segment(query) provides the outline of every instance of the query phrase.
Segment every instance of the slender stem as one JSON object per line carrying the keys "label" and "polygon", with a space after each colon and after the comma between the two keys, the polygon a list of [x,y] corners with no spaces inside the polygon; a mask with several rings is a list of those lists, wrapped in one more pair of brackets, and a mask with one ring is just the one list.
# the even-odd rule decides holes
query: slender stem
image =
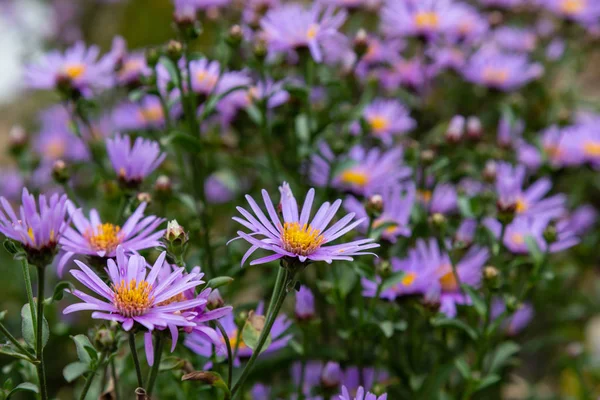
{"label": "slender stem", "polygon": [[45,276],[45,267],[37,266],[38,280],[37,305],[37,312],[36,341],[36,357],[39,362],[36,366],[40,385],[40,393],[42,400],[46,400],[48,398],[46,384],[46,380],[43,356],[43,329],[44,307],[44,298]]}
{"label": "slender stem", "polygon": [[24,258],[22,261],[22,266],[25,283],[27,295],[28,300],[30,308],[31,316],[33,323],[33,327],[34,331],[37,331],[37,321],[35,307],[35,303],[33,297],[31,280],[28,261]]}
{"label": "slender stem", "polygon": [[239,326],[241,327],[238,327],[236,333],[236,337],[235,346],[233,354],[233,359],[236,359],[239,349],[239,347],[242,335],[243,326]]}
{"label": "slender stem", "polygon": [[161,359],[164,345],[164,341],[161,334],[159,333],[155,335],[156,337],[156,343],[154,355],[154,363],[150,372],[147,385],[146,384],[147,392],[148,396],[150,396],[152,392],[155,381],[158,374]]}
{"label": "slender stem", "polygon": [[[261,100],[261,107],[262,114],[260,127],[261,135],[265,149],[268,161],[268,164],[273,184],[277,184],[279,180],[277,174],[278,168],[277,168],[273,154],[271,142],[271,127],[269,117],[268,103],[268,99],[266,96],[265,99]],[[264,86],[266,89],[266,80]]]}
{"label": "slender stem", "polygon": [[96,364],[87,378],[83,389],[79,398],[80,400],[84,400],[87,394],[96,375],[96,373],[98,369],[104,362],[106,358],[107,354],[106,352],[103,352],[99,360]]}
{"label": "slender stem", "polygon": [[277,299],[271,314],[267,315],[267,320],[259,338],[257,345],[253,352],[242,373],[232,390],[232,399],[235,399],[242,386],[249,375],[256,360],[260,354],[265,343],[269,335],[277,315],[279,312],[287,295],[286,284],[294,277],[290,277],[290,271],[285,268],[285,273],[278,277],[278,284],[274,287],[279,288],[279,293],[274,293],[273,298]]}
{"label": "slender stem", "polygon": [[213,322],[220,332],[224,338],[227,350],[228,360],[228,370],[227,387],[231,387],[233,371],[233,360],[234,358],[229,338],[226,331],[222,325],[218,320],[214,320]]}
{"label": "slender stem", "polygon": [[5,324],[0,323],[0,332],[6,336],[9,341],[15,345],[22,353],[28,357],[29,357],[30,361],[35,361],[35,356],[24,347],[21,344],[9,331],[4,325]]}
{"label": "slender stem", "polygon": [[119,400],[118,376],[116,372],[116,368],[114,358],[110,358],[110,366],[113,382],[113,388],[115,400]]}
{"label": "slender stem", "polygon": [[269,302],[269,305],[267,311],[265,315],[268,316],[270,315],[272,311],[277,300],[276,296],[278,292],[279,293],[281,286],[283,282],[282,278],[285,272],[285,270],[283,266],[281,266],[278,270],[275,285],[273,289],[272,296]]}
{"label": "slender stem", "polygon": [[135,339],[135,335],[133,332],[129,332],[129,342],[131,354],[133,359],[136,371],[137,379],[138,383],[138,387],[143,388],[143,381],[140,363],[138,358]]}

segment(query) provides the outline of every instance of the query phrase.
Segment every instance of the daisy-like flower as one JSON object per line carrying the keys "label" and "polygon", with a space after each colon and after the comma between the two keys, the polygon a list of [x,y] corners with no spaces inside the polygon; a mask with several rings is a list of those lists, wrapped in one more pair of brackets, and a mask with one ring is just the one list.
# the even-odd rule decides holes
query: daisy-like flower
{"label": "daisy-like flower", "polygon": [[246,0],[244,3],[244,7],[242,15],[243,21],[251,27],[256,28],[260,25],[260,20],[269,9],[275,8],[280,6],[280,0]]}
{"label": "daisy-like flower", "polygon": [[457,206],[457,195],[456,190],[453,185],[446,183],[440,183],[442,184],[437,184],[433,190],[427,189],[418,191],[418,198],[420,202],[431,215],[437,213],[442,214],[449,214],[456,210]]}
{"label": "daisy-like flower", "polygon": [[541,0],[537,2],[543,7],[549,10],[555,14],[566,19],[575,21],[587,26],[597,22],[600,17],[600,3],[594,0]]}
{"label": "daisy-like flower", "polygon": [[536,32],[531,29],[522,28],[511,26],[505,26],[499,28],[493,32],[492,40],[504,50],[528,53],[536,49],[537,39]]}
{"label": "daisy-like flower", "polygon": [[250,87],[247,92],[248,100],[249,104],[259,101],[264,101],[266,98],[268,109],[275,108],[285,103],[289,100],[289,93],[283,89],[283,81],[275,82],[269,79],[264,82],[262,81]]}
{"label": "daisy-like flower", "polygon": [[131,86],[136,86],[140,84],[141,78],[149,76],[152,72],[146,61],[146,55],[142,52],[135,52],[126,54],[121,63],[120,67],[117,71],[117,80],[120,85]]}
{"label": "daisy-like flower", "polygon": [[[208,358],[213,355],[213,347],[218,356],[228,357],[224,338],[219,331],[216,336],[207,336],[206,332],[200,333],[196,327],[192,333],[186,336],[185,345],[197,354],[201,355]],[[234,365],[239,366],[240,362],[239,358],[248,358],[252,355],[253,350],[245,344],[242,338],[237,343],[238,333],[238,329],[232,314],[228,313],[220,321],[230,341],[232,348],[238,348],[237,357],[234,361]],[[292,323],[285,315],[281,315],[276,318],[271,331],[272,342],[267,349],[262,352],[265,354],[276,352],[287,346],[293,335],[287,335],[286,332]],[[264,311],[264,305],[261,301],[254,312],[258,315],[263,315]]]}
{"label": "daisy-like flower", "polygon": [[146,203],[142,203],[128,219],[122,227],[118,225],[101,221],[98,211],[91,209],[89,219],[85,217],[82,210],[70,207],[70,213],[74,228],[69,226],[65,231],[60,243],[65,252],[58,265],[58,272],[61,277],[65,264],[75,255],[115,258],[118,246],[126,253],[133,253],[152,247],[161,246],[159,239],[164,235],[165,229],[157,229],[165,220],[154,216],[143,217]]}
{"label": "daisy-like flower", "polygon": [[585,162],[585,157],[582,151],[582,146],[580,146],[580,139],[583,135],[581,133],[581,126],[578,125],[561,128],[555,125],[545,129],[542,133],[542,148],[545,155],[551,164],[556,167],[579,166]]}
{"label": "daisy-like flower", "polygon": [[377,395],[367,391],[361,386],[358,389],[355,396],[351,396],[346,386],[342,386],[342,394],[339,395],[339,400],[387,400],[387,394],[382,394],[381,396],[377,396]]}
{"label": "daisy-like flower", "polygon": [[[169,274],[168,278],[160,281],[157,278],[163,267],[166,252],[161,253],[151,269],[147,270],[147,262],[142,256],[136,255],[127,258],[123,249],[119,246],[116,253],[116,262],[112,259],[107,260],[107,271],[110,282],[110,287],[90,268],[82,262],[76,260],[79,270],[71,270],[71,274],[85,286],[101,298],[89,295],[79,290],[73,290],[69,292],[83,301],[64,308],[64,314],[80,311],[93,311],[92,318],[120,322],[125,331],[131,330],[135,322],[149,331],[156,329],[164,329],[169,326],[182,327],[193,327],[197,324],[192,321],[196,313],[182,313],[181,310],[188,310],[205,304],[207,299],[200,297],[186,301],[181,294],[203,283],[196,272],[185,274],[185,268],[181,267]],[[146,335],[146,352],[149,362],[153,359],[152,343]]]}
{"label": "daisy-like flower", "polygon": [[381,19],[382,29],[385,34],[389,36],[422,36],[431,39],[437,35],[446,33],[457,26],[456,11],[457,4],[450,0],[392,1],[388,0],[385,4],[381,11]]}
{"label": "daisy-like flower", "polygon": [[519,54],[503,53],[492,47],[484,47],[474,54],[468,61],[462,71],[462,73],[466,80],[493,89],[505,91],[510,91],[515,90],[525,85],[530,81],[539,78],[543,73],[543,68],[540,64],[534,63],[530,63],[527,56],[523,54]]}
{"label": "daisy-like flower", "polygon": [[359,195],[368,196],[382,192],[389,186],[397,183],[411,175],[412,171],[410,167],[402,165],[403,152],[401,148],[395,148],[382,153],[377,147],[367,151],[366,149],[360,146],[354,146],[344,158],[342,156],[344,168],[336,170],[331,183],[336,188],[349,191]]}
{"label": "daisy-like flower", "polygon": [[54,194],[48,198],[44,195],[40,195],[36,203],[36,198],[23,187],[22,194],[22,202],[18,216],[6,198],[0,196],[0,233],[13,240],[20,242],[30,255],[38,254],[43,255],[53,255],[60,239],[68,225],[66,220],[68,199],[65,195]]}
{"label": "daisy-like flower", "polygon": [[[534,310],[531,304],[527,303],[523,303],[514,314],[502,323],[502,327],[509,336],[515,336],[526,327],[534,316]],[[492,304],[491,313],[491,317],[494,321],[496,319],[506,312],[506,303],[500,298],[494,298]]]}
{"label": "daisy-like flower", "polygon": [[269,217],[267,218],[256,202],[249,195],[245,196],[256,217],[241,207],[236,207],[244,218],[233,217],[234,220],[250,230],[249,234],[242,231],[237,232],[239,238],[243,238],[252,245],[242,259],[242,265],[258,248],[270,251],[274,253],[265,257],[253,260],[250,265],[266,263],[286,257],[291,258],[297,258],[302,263],[309,261],[325,261],[330,264],[333,260],[353,260],[352,256],[371,254],[364,251],[380,246],[371,239],[363,239],[335,245],[325,246],[349,232],[363,222],[363,220],[352,221],[356,214],[350,213],[327,229],[328,225],[334,217],[342,202],[339,198],[332,204],[326,202],[318,210],[311,221],[310,218],[315,192],[313,188],[308,191],[304,204],[300,213],[296,200],[288,184],[284,182],[280,188],[281,198],[280,206],[283,214],[283,223],[280,219],[266,190],[262,190],[262,195]]}
{"label": "daisy-like flower", "polygon": [[162,153],[157,142],[138,137],[131,147],[131,138],[127,136],[116,135],[113,139],[107,139],[106,146],[108,155],[114,170],[120,180],[129,185],[138,185],[159,166],[166,157],[166,153]]}
{"label": "daisy-like flower", "polygon": [[546,194],[551,190],[552,184],[550,178],[542,178],[533,183],[526,189],[523,188],[525,182],[526,172],[525,166],[521,165],[514,167],[510,164],[505,162],[499,162],[496,168],[496,187],[498,208],[502,211],[514,212],[518,215],[533,215],[542,213],[557,217],[564,213],[566,199],[564,195],[559,194],[545,198]]}
{"label": "daisy-like flower", "polygon": [[34,149],[39,155],[42,160],[46,162],[52,162],[57,160],[72,161],[83,161],[89,159],[89,154],[85,143],[75,135],[70,126],[71,122],[68,113],[63,107],[54,106],[41,113],[40,118],[41,126],[37,137],[33,144]]}
{"label": "daisy-like flower", "polygon": [[427,73],[425,64],[421,58],[417,57],[413,57],[412,59],[399,58],[396,62],[393,62],[390,69],[384,69],[381,73],[380,78],[385,89],[391,91],[395,91],[401,86],[414,90],[418,90],[423,87],[429,77]]}
{"label": "daisy-like flower", "polygon": [[96,46],[86,47],[83,42],[79,42],[62,53],[58,51],[53,51],[43,56],[41,60],[29,66],[25,73],[25,78],[30,87],[37,89],[53,89],[59,86],[67,85],[71,88],[76,90],[85,96],[91,96],[94,89],[102,89],[110,87],[114,81],[114,59],[109,54],[99,59],[100,49]]}
{"label": "daisy-like flower", "polygon": [[409,112],[403,104],[397,100],[391,99],[376,99],[364,109],[362,116],[366,122],[372,135],[381,139],[385,145],[391,145],[393,140],[393,136],[397,135],[401,135],[415,128],[416,122],[409,116]]}
{"label": "daisy-like flower", "polygon": [[211,94],[215,88],[219,79],[220,71],[220,65],[218,61],[210,61],[205,58],[190,61],[190,72],[191,88],[193,92],[205,95]]}
{"label": "daisy-like flower", "polygon": [[120,105],[115,108],[112,115],[113,122],[115,129],[120,130],[161,129],[165,123],[165,115],[160,100],[157,96],[145,96],[140,100],[138,104],[127,102]]}
{"label": "daisy-like flower", "polygon": [[488,22],[486,18],[479,13],[477,9],[469,5],[461,3],[456,3],[445,17],[452,22],[448,27],[446,33],[451,40],[457,43],[471,43],[480,40],[487,31],[488,29]]}
{"label": "daisy-like flower", "polygon": [[322,41],[332,37],[342,35],[338,31],[346,19],[346,13],[342,11],[335,14],[333,7],[328,7],[323,10],[323,6],[316,1],[309,9],[299,3],[288,4],[269,10],[261,20],[260,25],[265,35],[270,50],[276,52],[287,52],[304,48],[308,48],[315,62],[323,61]]}
{"label": "daisy-like flower", "polygon": [[[404,186],[396,185],[391,185],[384,191],[382,196],[383,208],[380,214],[373,222],[373,228],[377,229],[385,224],[388,225],[382,232],[381,237],[395,244],[398,236],[408,237],[411,233],[409,222],[411,213],[416,197],[416,191],[413,183]],[[356,217],[362,219],[363,223],[358,227],[361,232],[365,233],[371,223],[366,208],[359,200],[352,196],[348,196],[344,202],[344,206],[347,211],[355,213]]]}
{"label": "daisy-like flower", "polygon": [[303,320],[312,319],[315,315],[315,304],[314,296],[309,288],[303,285],[296,294],[295,315],[299,320]]}
{"label": "daisy-like flower", "polygon": [[217,85],[215,94],[223,96],[217,105],[217,109],[223,122],[228,123],[234,118],[238,110],[245,108],[250,104],[250,98],[247,91],[251,88],[252,80],[246,71],[231,71],[223,74]]}

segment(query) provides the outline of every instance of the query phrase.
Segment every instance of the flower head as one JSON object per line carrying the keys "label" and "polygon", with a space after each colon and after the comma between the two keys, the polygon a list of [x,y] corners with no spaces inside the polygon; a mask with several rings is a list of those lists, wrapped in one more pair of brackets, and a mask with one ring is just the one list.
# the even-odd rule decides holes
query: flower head
{"label": "flower head", "polygon": [[79,260],[74,262],[81,268],[69,271],[77,280],[101,298],[91,296],[79,290],[73,290],[69,292],[83,301],[69,306],[62,312],[66,314],[85,310],[93,311],[92,318],[118,321],[126,332],[136,323],[150,331],[156,328],[165,328],[169,325],[187,327],[192,327],[196,325],[193,321],[194,314],[181,313],[182,310],[189,310],[206,303],[204,297],[184,301],[180,294],[203,283],[196,272],[185,274],[183,266],[169,274],[168,278],[159,282],[157,278],[163,267],[166,252],[162,252],[152,267],[148,271],[146,260],[138,255],[126,256],[123,247],[119,246],[116,252],[116,262],[112,259],[107,260],[108,285],[91,269]]}
{"label": "flower head", "polygon": [[587,26],[592,24],[600,18],[600,3],[593,0],[540,0],[539,2],[541,6],[549,10],[555,14],[564,18],[575,21]]}
{"label": "flower head", "polygon": [[381,139],[385,145],[392,145],[392,136],[406,133],[414,128],[416,123],[409,115],[408,110],[397,100],[377,99],[365,108],[362,116],[368,126],[370,134]]}
{"label": "flower head", "polygon": [[384,394],[378,397],[378,396],[367,391],[361,386],[358,389],[355,396],[351,396],[346,386],[343,386],[342,393],[339,397],[340,400],[387,400],[387,394]]}
{"label": "flower head", "polygon": [[63,107],[55,106],[42,112],[40,118],[41,128],[34,142],[34,149],[44,162],[52,162],[60,159],[66,161],[83,161],[89,159],[89,154],[84,142],[74,134],[70,126],[70,119],[67,111]]}
{"label": "flower head", "polygon": [[219,80],[220,70],[220,65],[218,61],[210,61],[207,59],[204,58],[190,61],[190,74],[191,88],[193,92],[205,95],[211,94],[215,88]]}
{"label": "flower head", "polygon": [[112,116],[114,127],[119,130],[161,129],[165,123],[165,115],[159,98],[155,96],[145,96],[136,104],[128,102],[122,104],[116,107]]}
{"label": "flower head", "polygon": [[307,48],[316,62],[320,62],[324,59],[322,49],[323,41],[335,36],[341,36],[338,30],[346,19],[346,12],[340,12],[334,14],[333,7],[327,7],[324,11],[322,5],[317,2],[309,9],[298,3],[288,4],[269,10],[261,20],[260,25],[263,31],[270,50],[276,52],[287,52]]}
{"label": "flower head", "polygon": [[303,320],[310,319],[315,316],[315,311],[314,296],[309,288],[305,286],[301,286],[299,291],[296,294],[296,299],[295,314],[298,319]]}
{"label": "flower head", "polygon": [[108,139],[106,144],[108,155],[114,169],[120,180],[128,184],[138,185],[159,166],[165,158],[166,154],[161,152],[159,144],[156,142],[138,137],[131,147],[131,137],[118,135],[112,139]]}
{"label": "flower head", "polygon": [[71,207],[70,212],[74,228],[69,226],[66,230],[60,242],[62,247],[66,252],[61,259],[58,266],[59,275],[61,275],[64,267],[71,257],[75,255],[93,256],[111,258],[115,258],[117,247],[126,253],[134,253],[144,249],[160,246],[160,238],[164,235],[165,229],[157,229],[165,220],[154,216],[143,217],[146,203],[142,203],[128,219],[122,227],[116,224],[101,221],[98,211],[93,208],[90,212],[90,219],[85,217],[82,210]]}
{"label": "flower head", "polygon": [[0,197],[0,232],[8,238],[20,242],[30,254],[34,253],[47,252],[53,255],[59,241],[68,225],[66,220],[68,199],[66,195],[54,194],[48,198],[44,195],[40,195],[36,203],[36,198],[24,187],[22,193],[22,202],[17,215],[8,201],[4,197]]}
{"label": "flower head", "polygon": [[352,256],[368,254],[365,250],[380,246],[371,239],[363,239],[335,245],[325,246],[349,232],[360,224],[362,220],[351,222],[356,214],[350,213],[326,230],[341,204],[341,200],[337,200],[332,204],[325,202],[310,221],[310,216],[315,193],[314,189],[309,190],[300,214],[296,200],[288,184],[284,182],[280,188],[281,198],[280,206],[283,214],[283,223],[278,215],[266,190],[262,191],[263,200],[269,216],[268,219],[253,198],[247,195],[246,198],[256,217],[241,207],[236,207],[245,219],[234,216],[234,220],[250,230],[249,234],[238,230],[238,237],[246,240],[252,245],[242,259],[242,264],[259,248],[275,253],[252,261],[251,265],[265,263],[286,257],[291,258],[297,258],[302,263],[308,261],[325,261],[330,264],[333,260],[353,260]]}

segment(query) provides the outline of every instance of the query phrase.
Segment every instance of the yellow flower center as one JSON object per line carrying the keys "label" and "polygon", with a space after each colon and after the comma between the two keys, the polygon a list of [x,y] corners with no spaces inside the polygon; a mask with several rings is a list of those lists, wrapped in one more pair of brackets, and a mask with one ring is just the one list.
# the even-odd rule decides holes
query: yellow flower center
{"label": "yellow flower center", "polygon": [[428,190],[418,190],[417,193],[418,196],[423,203],[427,204],[431,201],[432,195],[432,191]]}
{"label": "yellow flower center", "polygon": [[439,25],[439,17],[437,13],[430,11],[428,12],[426,11],[415,14],[415,24],[420,28],[437,28]]}
{"label": "yellow flower center", "polygon": [[563,0],[560,6],[560,10],[564,13],[570,15],[578,14],[579,13],[583,11],[586,5],[586,0]]}
{"label": "yellow flower center", "polygon": [[143,67],[143,63],[141,60],[137,59],[132,59],[126,61],[121,68],[119,72],[119,76],[123,76],[129,73],[135,72],[139,70]]}
{"label": "yellow flower center", "polygon": [[87,230],[84,234],[84,236],[94,250],[103,250],[109,253],[117,247],[121,242],[122,238],[120,234],[120,227],[109,223],[105,223],[97,226],[95,230],[91,229]]}
{"label": "yellow flower center", "polygon": [[[163,306],[171,304],[177,302],[181,302],[186,300],[185,295],[182,293],[180,293],[170,298],[159,303],[158,302],[158,306]],[[184,310],[179,310],[182,311]]]}
{"label": "yellow flower center", "polygon": [[76,79],[82,75],[85,72],[86,68],[84,64],[72,64],[64,67],[63,71],[65,75],[71,79]]}
{"label": "yellow flower center", "polygon": [[501,85],[505,83],[509,79],[509,74],[507,70],[503,68],[498,68],[489,66],[484,69],[483,74],[483,78],[488,84]]}
{"label": "yellow flower center", "polygon": [[300,226],[298,222],[285,222],[282,236],[283,248],[288,251],[297,255],[306,256],[311,254],[318,249],[324,240],[320,230],[312,228],[310,225],[306,224]]}
{"label": "yellow flower center", "polygon": [[[394,221],[389,221],[382,218],[377,218],[373,223],[373,228],[377,228],[381,226],[386,223],[391,223]],[[383,232],[387,234],[393,234],[398,227],[398,225],[394,223],[389,226],[385,228]]]}
{"label": "yellow flower center", "polygon": [[35,245],[35,239],[33,230],[30,226],[30,228],[28,228],[28,235],[34,245]]}
{"label": "yellow flower center", "polygon": [[[448,292],[452,292],[457,290],[458,288],[458,284],[454,271],[450,270],[450,271],[444,274],[440,279],[440,283],[443,291]],[[443,269],[452,268],[449,266],[442,266]]]}
{"label": "yellow flower center", "polygon": [[518,198],[516,202],[516,212],[519,213],[523,213],[527,211],[529,207],[529,206],[525,199],[521,198]]}
{"label": "yellow flower center", "polygon": [[153,303],[154,298],[151,294],[153,287],[145,281],[138,282],[134,279],[127,284],[123,279],[118,285],[113,285],[114,293],[114,304],[120,314],[126,317],[130,317],[143,315]]}
{"label": "yellow flower center", "polygon": [[548,157],[552,159],[556,159],[560,157],[562,155],[562,151],[559,146],[553,145],[547,145],[546,147],[545,145],[545,150],[548,155]]}
{"label": "yellow flower center", "polygon": [[48,156],[52,159],[58,159],[63,157],[65,153],[66,149],[66,146],[64,141],[57,138],[52,140],[47,144],[46,148],[46,152]]}
{"label": "yellow flower center", "polygon": [[386,131],[389,127],[389,120],[385,117],[378,115],[376,115],[369,118],[369,123],[372,130],[376,133],[380,133]]}
{"label": "yellow flower center", "polygon": [[[238,348],[239,349],[244,349],[248,348],[248,347],[243,340],[243,339],[240,334],[239,336],[236,329],[229,336],[230,344],[232,349]],[[226,344],[224,339],[222,336],[221,340],[222,344]],[[238,335],[239,337],[239,343],[238,340]]]}
{"label": "yellow flower center", "polygon": [[315,38],[318,33],[319,29],[319,26],[316,24],[312,24],[309,28],[306,35],[309,40],[311,40]]}
{"label": "yellow flower center", "polygon": [[401,279],[401,284],[406,287],[409,286],[410,286],[415,282],[417,275],[415,272],[411,272],[404,275],[402,281]]}
{"label": "yellow flower center", "polygon": [[356,170],[347,170],[342,173],[340,178],[343,183],[360,186],[360,187],[364,187],[368,182],[368,176],[365,172]]}
{"label": "yellow flower center", "polygon": [[524,235],[519,233],[513,233],[510,237],[511,240],[514,244],[521,245],[525,243]]}
{"label": "yellow flower center", "polygon": [[164,115],[162,107],[158,105],[154,106],[140,109],[140,114],[143,120],[147,122],[157,122],[161,121],[164,117]]}
{"label": "yellow flower center", "polygon": [[599,142],[587,141],[589,142],[585,142],[583,146],[584,152],[586,155],[594,157],[600,157],[600,144]]}

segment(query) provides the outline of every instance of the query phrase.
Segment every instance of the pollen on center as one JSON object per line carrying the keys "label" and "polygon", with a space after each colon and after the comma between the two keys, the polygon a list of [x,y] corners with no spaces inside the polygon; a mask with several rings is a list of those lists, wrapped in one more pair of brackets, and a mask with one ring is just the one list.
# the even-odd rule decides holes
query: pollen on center
{"label": "pollen on center", "polygon": [[318,249],[324,240],[320,230],[312,228],[309,224],[305,224],[301,226],[298,222],[286,222],[284,225],[284,229],[282,235],[283,248],[288,251],[297,255],[306,256],[311,254]]}

